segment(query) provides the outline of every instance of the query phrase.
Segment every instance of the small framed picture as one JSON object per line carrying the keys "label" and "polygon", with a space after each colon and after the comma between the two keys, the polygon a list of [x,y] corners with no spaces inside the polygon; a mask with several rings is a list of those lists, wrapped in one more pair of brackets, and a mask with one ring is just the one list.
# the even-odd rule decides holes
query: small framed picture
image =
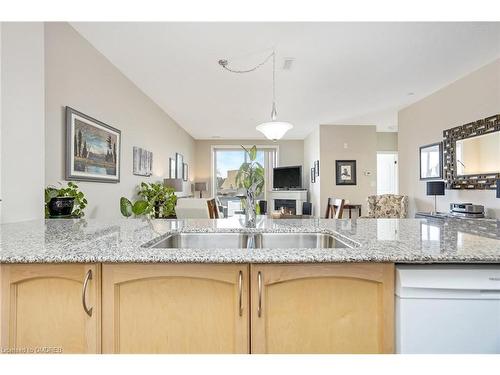
{"label": "small framed picture", "polygon": [[183,177],[183,155],[179,153],[176,153],[176,166],[175,170],[176,170],[175,178],[180,179],[184,178]]}
{"label": "small framed picture", "polygon": [[310,172],[311,179],[311,183],[315,183],[316,182],[316,178],[315,169],[314,167],[312,168],[311,169],[311,174]]}
{"label": "small framed picture", "polygon": [[152,175],[152,171],[153,153],[139,147],[133,146],[133,174],[140,176],[146,176],[148,177]]}
{"label": "small framed picture", "polygon": [[319,177],[320,169],[319,160],[316,160],[314,164],[315,172],[316,172],[316,176]]}
{"label": "small framed picture", "polygon": [[357,185],[356,172],[356,160],[336,160],[336,185]]}
{"label": "small framed picture", "polygon": [[188,181],[188,165],[187,163],[183,163],[183,181]]}
{"label": "small framed picture", "polygon": [[419,148],[420,170],[420,180],[442,179],[443,171],[443,153],[442,142],[438,142],[430,145],[422,146]]}
{"label": "small framed picture", "polygon": [[169,178],[173,179],[176,178],[176,162],[174,158],[169,158]]}

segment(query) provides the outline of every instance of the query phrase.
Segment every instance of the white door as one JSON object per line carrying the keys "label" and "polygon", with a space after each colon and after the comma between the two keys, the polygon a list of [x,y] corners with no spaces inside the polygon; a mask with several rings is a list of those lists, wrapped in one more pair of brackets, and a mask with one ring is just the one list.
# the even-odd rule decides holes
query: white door
{"label": "white door", "polygon": [[377,194],[399,194],[398,179],[398,152],[377,152]]}

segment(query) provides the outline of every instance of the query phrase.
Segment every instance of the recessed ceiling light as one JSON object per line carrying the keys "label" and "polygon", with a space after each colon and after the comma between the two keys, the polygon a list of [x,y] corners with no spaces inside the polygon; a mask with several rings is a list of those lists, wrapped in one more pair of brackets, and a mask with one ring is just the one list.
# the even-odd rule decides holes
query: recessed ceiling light
{"label": "recessed ceiling light", "polygon": [[410,92],[406,95],[411,96],[412,96],[416,93],[413,92]]}

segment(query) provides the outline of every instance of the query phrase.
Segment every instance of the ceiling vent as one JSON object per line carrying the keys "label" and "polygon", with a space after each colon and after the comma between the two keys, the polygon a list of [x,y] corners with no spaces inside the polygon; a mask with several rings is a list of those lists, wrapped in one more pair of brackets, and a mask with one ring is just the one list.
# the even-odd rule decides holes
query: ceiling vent
{"label": "ceiling vent", "polygon": [[294,62],[294,58],[285,58],[283,62],[282,70],[291,70]]}

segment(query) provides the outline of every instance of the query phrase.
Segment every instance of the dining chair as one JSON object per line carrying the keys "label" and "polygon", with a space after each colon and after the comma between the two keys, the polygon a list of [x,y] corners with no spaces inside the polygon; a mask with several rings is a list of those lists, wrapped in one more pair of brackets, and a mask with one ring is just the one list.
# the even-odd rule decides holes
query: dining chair
{"label": "dining chair", "polygon": [[328,198],[328,199],[326,211],[325,216],[325,218],[332,218],[341,219],[344,207],[345,200],[331,197]]}
{"label": "dining chair", "polygon": [[178,219],[199,218],[210,218],[211,216],[207,199],[193,198],[182,198],[177,201],[176,209],[176,215]]}
{"label": "dining chair", "polygon": [[207,200],[208,209],[210,218],[215,219],[219,218],[219,211],[216,199],[212,198]]}

